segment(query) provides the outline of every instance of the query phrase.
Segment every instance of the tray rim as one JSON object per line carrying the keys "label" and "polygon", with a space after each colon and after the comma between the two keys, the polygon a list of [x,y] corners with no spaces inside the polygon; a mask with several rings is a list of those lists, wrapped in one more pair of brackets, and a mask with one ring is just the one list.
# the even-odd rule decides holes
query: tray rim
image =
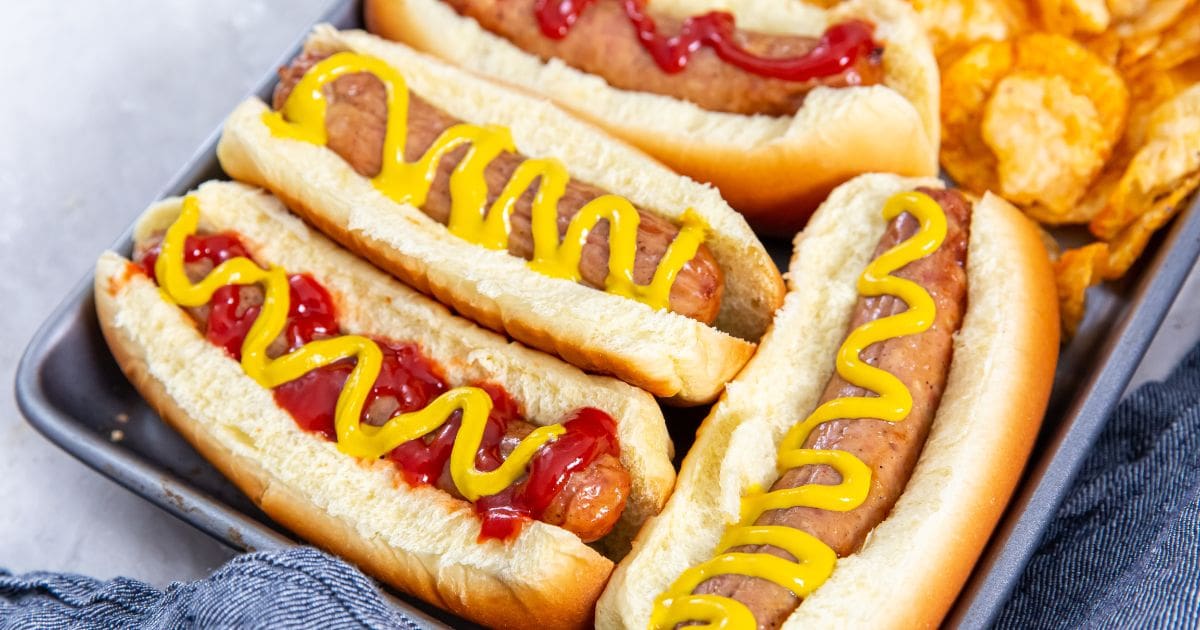
{"label": "tray rim", "polygon": [[[1196,194],[1187,208],[1176,217],[1142,272],[1129,299],[1129,309],[1109,328],[1109,333],[1097,354],[1106,359],[1075,391],[1061,417],[1061,426],[1045,444],[1040,457],[1026,461],[1021,480],[944,624],[950,627],[993,627],[1053,519],[1098,437],[1124,393],[1200,255],[1200,194]],[[1005,543],[997,549],[996,545],[1002,535]],[[1041,476],[1032,483],[1034,471]]]}
{"label": "tray rim", "polygon": [[[1173,221],[1128,298],[1127,309],[1113,324],[1098,354],[1107,360],[1075,389],[1060,418],[1061,426],[1046,444],[1040,458],[1027,461],[1021,481],[943,625],[951,627],[989,627],[994,625],[1101,430],[1129,383],[1200,254],[1200,194]],[[18,362],[14,384],[17,406],[29,424],[49,441],[105,477],[196,528],[235,551],[273,550],[293,546],[298,543],[138,455],[92,432],[75,429],[79,424],[51,404],[38,379],[48,354],[77,321],[73,318],[80,310],[94,310],[91,289],[94,273],[89,269],[37,329]],[[248,95],[267,96],[275,83],[274,68],[287,63],[297,53],[315,24],[331,23],[341,27],[361,26],[361,0],[331,0],[327,9],[303,31]],[[179,195],[197,186],[216,165],[212,158],[225,121],[220,122],[153,199]],[[418,609],[381,591],[395,607],[427,627],[445,627]],[[126,250],[131,246],[132,223],[109,249]]]}

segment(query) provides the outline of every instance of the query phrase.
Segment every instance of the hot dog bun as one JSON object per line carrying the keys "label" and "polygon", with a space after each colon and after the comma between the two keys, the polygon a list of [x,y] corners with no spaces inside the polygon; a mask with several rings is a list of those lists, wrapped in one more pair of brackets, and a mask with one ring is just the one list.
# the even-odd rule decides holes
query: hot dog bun
{"label": "hot dog bun", "polygon": [[255,98],[240,105],[229,118],[217,150],[223,168],[234,178],[268,188],[328,235],[414,286],[433,295],[464,315],[527,344],[555,354],[584,369],[613,374],[656,395],[685,405],[711,401],[748,359],[785,291],[778,271],[743,219],[726,205],[715,190],[686,179],[543,101],[490,83],[400,45],[360,32],[318,27],[306,45],[309,50],[347,50],[376,57],[402,72],[410,90],[461,120],[510,127],[518,150],[528,156],[554,156],[564,161],[573,176],[606,189],[677,223],[687,208],[693,208],[711,228],[705,242],[724,271],[726,289],[715,327],[629,299],[528,270],[526,261],[464,241],[414,207],[390,200],[328,148],[274,136],[261,119],[266,106]]}
{"label": "hot dog bun", "polygon": [[[267,193],[241,184],[214,182],[200,186],[201,229],[236,232],[257,258],[318,279],[335,298],[346,330],[416,343],[443,368],[451,385],[489,381],[500,384],[519,402],[530,422],[546,425],[579,406],[596,406],[617,420],[621,462],[631,472],[632,484],[627,508],[616,529],[593,549],[565,530],[535,520],[510,541],[477,543],[481,523],[469,505],[434,487],[412,487],[401,481],[393,464],[356,459],[339,451],[335,443],[300,429],[295,420],[222,349],[206,340],[183,310],[164,299],[155,282],[122,256],[109,252],[100,257],[95,274],[95,298],[102,331],[124,373],[156,410],[273,519],[307,540],[348,559],[388,584],[469,619],[501,627],[522,627],[533,613],[552,628],[584,625],[616,558],[623,554],[641,522],[660,508],[674,481],[669,441],[659,408],[650,396],[612,378],[587,375],[553,358],[508,341],[459,317],[316,234]],[[169,199],[150,207],[134,229],[137,240],[166,227],[179,213],[180,199]]]}
{"label": "hot dog bun", "polygon": [[[968,308],[955,341],[948,382],[920,460],[898,503],[856,554],[838,560],[831,576],[786,619],[785,627],[936,627],[956,598],[1015,487],[1045,411],[1057,358],[1058,330],[1054,283],[1049,261],[1032,223],[1003,200],[990,194],[975,205],[967,260]],[[681,468],[675,492],[660,515],[650,520],[634,542],[634,549],[617,568],[597,607],[598,628],[645,628],[655,599],[683,570],[711,558],[726,525],[737,521],[740,499],[752,484],[769,485],[776,474],[776,448],[787,430],[814,409],[828,378],[857,296],[855,285],[886,225],[879,212],[889,195],[919,186],[942,187],[936,179],[906,179],[890,175],[863,175],[837,188],[797,238],[789,275],[790,291],[760,349],[705,420]]]}
{"label": "hot dog bun", "polygon": [[793,117],[771,117],[712,112],[670,96],[614,89],[601,78],[576,70],[556,59],[545,62],[460,15],[441,0],[368,0],[364,10],[370,31],[403,42],[486,77],[509,84],[553,100],[618,137],[642,149],[679,172],[717,186],[726,200],[760,230],[791,236],[835,185],[866,172],[892,172],[904,175],[936,175],[940,131],[938,113],[939,78],[932,49],[913,9],[901,0],[850,0],[827,10],[795,0],[651,0],[649,9],[681,19],[715,9],[733,13],[741,29],[770,33],[820,35],[827,26],[855,17],[876,24],[876,39],[884,42],[884,84],[868,87],[816,88]]}

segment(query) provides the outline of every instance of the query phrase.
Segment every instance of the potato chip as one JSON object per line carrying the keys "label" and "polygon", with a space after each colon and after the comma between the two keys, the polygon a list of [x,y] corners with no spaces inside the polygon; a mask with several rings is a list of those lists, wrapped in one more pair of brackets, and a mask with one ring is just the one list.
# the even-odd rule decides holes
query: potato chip
{"label": "potato chip", "polygon": [[1200,184],[1200,173],[1196,173],[1180,182],[1170,193],[1157,200],[1149,210],[1141,214],[1108,243],[1109,251],[1103,270],[1104,279],[1117,279],[1124,275],[1143,252],[1151,236],[1165,225],[1183,208],[1188,197]]}
{"label": "potato chip", "polygon": [[1154,0],[1107,0],[1106,3],[1113,20],[1119,22],[1128,20],[1145,11]]}
{"label": "potato chip", "polygon": [[913,0],[912,4],[918,12],[934,47],[935,55],[943,67],[972,45],[984,40],[1003,41],[1029,29],[1028,11],[1022,0]]}
{"label": "potato chip", "polygon": [[1109,248],[1107,243],[1097,242],[1082,247],[1064,251],[1054,266],[1064,336],[1068,338],[1073,337],[1085,313],[1086,301],[1086,289],[1099,283],[1102,278]]}
{"label": "potato chip", "polygon": [[1177,191],[1182,181],[1200,170],[1200,84],[1196,84],[1155,109],[1148,120],[1145,144],[1136,153],[1103,210],[1091,221],[1090,228],[1094,235],[1107,240],[1114,237],[1140,215],[1149,211],[1160,199]]}
{"label": "potato chip", "polygon": [[1052,223],[1072,209],[1104,164],[1110,145],[1096,108],[1088,97],[1073,92],[1070,83],[1061,76],[1014,73],[1001,80],[985,109],[982,131],[984,140],[997,157],[1000,192],[1007,199],[1021,206],[1045,208],[1043,221]]}
{"label": "potato chip", "polygon": [[[1151,115],[1158,106],[1174,97],[1181,89],[1179,81],[1164,73],[1154,73],[1147,76],[1145,80],[1130,83],[1130,107],[1124,134],[1103,168],[1085,194],[1071,211],[1059,216],[1060,222],[1070,224],[1091,222],[1108,204],[1111,196],[1116,189],[1138,149],[1144,145]],[[1034,208],[1027,214],[1036,219],[1040,218]]]}
{"label": "potato chip", "polygon": [[[1063,224],[1082,224],[1089,223],[1107,206],[1109,199],[1117,187],[1124,174],[1131,157],[1118,151],[1108,161],[1100,173],[1074,208],[1064,214],[1058,216],[1059,221]],[[1035,211],[1026,213],[1036,220],[1042,220]]]}
{"label": "potato chip", "polygon": [[1127,118],[1126,129],[1117,152],[1126,152],[1129,161],[1136,152],[1146,144],[1151,120],[1154,113],[1161,105],[1174,98],[1187,86],[1169,73],[1163,72],[1151,72],[1135,78],[1130,82],[1131,97],[1130,108]]}
{"label": "potato chip", "polygon": [[[942,164],[948,174],[969,192],[998,191],[1043,225],[1086,224],[1101,241],[1062,252],[1055,263],[1064,330],[1073,335],[1084,314],[1087,287],[1124,275],[1142,254],[1153,234],[1169,222],[1200,186],[1200,0],[1027,0],[1024,10],[1008,11],[1020,19],[1005,21],[995,7],[1007,4],[999,0],[913,0],[935,41],[943,72],[942,129],[943,133]],[[1049,32],[1026,34],[1030,19]]]}
{"label": "potato chip", "polygon": [[1200,82],[1200,56],[1175,67],[1165,73],[1175,84],[1182,86],[1188,86]]}
{"label": "potato chip", "polygon": [[1140,63],[1145,67],[1138,69],[1147,73],[1168,70],[1200,57],[1200,6],[1198,6],[1164,32],[1158,40],[1158,44],[1151,54]]}
{"label": "potato chip", "polygon": [[[1023,37],[1006,50],[1005,44],[990,42],[976,45],[947,70],[943,85],[943,167],[963,186],[977,193],[989,188],[997,190],[1039,220],[1054,224],[1086,222],[1096,211],[1081,216],[1075,209],[1106,162],[1122,133],[1129,97],[1123,81],[1116,71],[1068,37],[1038,33]],[[982,104],[982,115],[972,110]]]}
{"label": "potato chip", "polygon": [[943,132],[942,165],[959,185],[977,194],[989,189],[997,190],[1040,220],[1050,223],[1086,222],[1094,213],[1081,216],[1074,211],[1120,137],[1128,107],[1128,91],[1117,72],[1075,41],[1063,36],[1037,33],[1020,38],[1015,43],[983,42],[975,45],[946,70],[943,81]]}
{"label": "potato chip", "polygon": [[1112,26],[1118,35],[1125,39],[1143,38],[1162,32],[1177,22],[1195,4],[1195,0],[1154,0],[1146,2],[1136,2],[1134,7],[1122,7],[1122,11],[1116,14],[1117,22]]}
{"label": "potato chip", "polygon": [[990,189],[998,189],[995,156],[983,140],[981,127],[986,103],[994,87],[1010,70],[1014,62],[1013,46],[1006,42],[981,42],[970,49],[945,71],[942,84],[942,138],[941,161],[944,168],[959,186],[975,194],[981,194]]}
{"label": "potato chip", "polygon": [[1129,93],[1124,81],[1114,68],[1105,63],[1076,41],[1061,36],[1036,33],[1020,38],[1016,43],[1017,60],[1015,69],[1044,74],[1061,76],[1069,81],[1074,92],[1087,96],[1096,107],[1105,128],[1105,134],[1114,144],[1120,135],[1128,108]]}
{"label": "potato chip", "polygon": [[1108,28],[1111,18],[1109,9],[1104,0],[1034,0],[1032,3],[1044,28],[1051,32],[1069,35],[1076,32],[1091,33],[1100,33]]}
{"label": "potato chip", "polygon": [[1187,36],[1192,35],[1194,28],[1189,31],[1186,22],[1200,10],[1200,0],[1159,0],[1152,2],[1121,3],[1109,0],[1113,23],[1109,30],[1088,39],[1088,47],[1103,59],[1129,74],[1147,58],[1157,54],[1169,35],[1181,38],[1181,48],[1169,51],[1168,55],[1181,53],[1186,46]]}

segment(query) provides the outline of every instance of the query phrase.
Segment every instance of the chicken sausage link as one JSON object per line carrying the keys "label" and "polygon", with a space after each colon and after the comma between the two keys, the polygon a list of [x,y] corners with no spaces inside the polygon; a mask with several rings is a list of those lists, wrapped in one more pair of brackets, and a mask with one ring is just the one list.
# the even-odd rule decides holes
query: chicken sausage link
{"label": "chicken sausage link", "polygon": [[[665,73],[641,44],[620,2],[605,0],[587,6],[563,39],[553,39],[542,34],[535,16],[535,0],[444,0],[461,14],[474,19],[485,29],[508,40],[521,49],[544,60],[556,58],[581,71],[601,77],[610,85],[618,89],[656,93],[689,101],[708,111],[753,115],[790,116],[800,108],[807,93],[817,86],[842,87],[852,85],[872,85],[882,81],[883,72],[879,54],[860,55],[856,64],[837,74],[808,81],[789,81],[756,75],[724,62],[711,48],[703,47],[695,51],[684,70],[674,74]],[[771,35],[738,30],[737,41],[744,50],[765,58],[802,57],[816,48],[820,38],[791,35]],[[683,22],[650,12],[661,34],[679,33]]]}
{"label": "chicken sausage link", "polygon": [[[360,174],[368,178],[379,174],[388,115],[385,87],[374,75],[359,73],[341,77],[325,88],[329,103],[326,112],[327,146],[350,164]],[[669,309],[710,325],[718,316],[723,292],[723,273],[708,247],[702,244],[693,258],[678,273],[670,292]],[[640,210],[633,278],[640,284],[647,284],[680,228],[654,214]],[[410,93],[408,128],[405,159],[415,162],[444,130],[460,122],[416,95]],[[603,290],[608,276],[608,222],[603,220],[588,235],[579,266],[583,284]],[[442,158],[422,212],[445,225],[448,221],[451,205],[449,178],[456,165],[462,160],[469,148],[459,147]],[[517,201],[512,215],[508,251],[513,255],[530,260],[534,252],[531,225],[532,203],[538,186],[532,186]],[[560,239],[565,234],[571,219],[588,202],[606,193],[601,188],[571,179],[558,205],[558,226]],[[272,103],[279,110],[296,84],[308,69],[330,54],[331,50],[316,54],[308,52],[296,58],[290,66],[282,69]],[[489,208],[515,170],[526,158],[516,153],[502,152],[485,170]]]}
{"label": "chicken sausage link", "polygon": [[[873,471],[867,500],[855,510],[839,512],[803,507],[766,511],[755,524],[788,526],[814,535],[843,557],[857,552],[871,530],[885,518],[905,488],[922,449],[943,392],[953,351],[953,337],[961,323],[966,304],[967,282],[965,267],[970,205],[957,191],[920,190],[937,200],[946,213],[948,228],[944,243],[933,254],[908,264],[893,275],[917,282],[930,293],[937,308],[933,325],[923,333],[889,339],[868,347],[861,356],[869,364],[895,375],[910,391],[914,402],[910,414],[902,421],[893,423],[875,419],[844,419],[827,422],[816,428],[804,443],[805,448],[847,451],[860,459]],[[777,628],[801,602],[790,591],[766,580],[739,575],[721,575],[700,584],[695,593],[724,595],[744,603],[753,613],[760,628]],[[902,312],[908,308],[897,296],[859,297],[848,331],[868,322]],[[776,481],[771,490],[794,488],[810,484],[839,484],[841,476],[829,466],[812,465],[789,469]],[[918,232],[919,222],[906,212],[892,221],[874,253],[875,257]],[[819,402],[845,397],[870,395],[867,391],[847,382],[835,373],[828,383]],[[768,553],[794,562],[795,558],[779,548],[762,544],[733,550],[751,553]]]}

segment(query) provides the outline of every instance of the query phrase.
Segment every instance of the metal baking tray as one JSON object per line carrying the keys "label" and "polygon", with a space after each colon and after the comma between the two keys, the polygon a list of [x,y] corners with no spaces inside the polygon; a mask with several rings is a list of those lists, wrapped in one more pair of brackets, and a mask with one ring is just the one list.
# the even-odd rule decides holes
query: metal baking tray
{"label": "metal baking tray", "polygon": [[[30,423],[49,440],[105,476],[238,551],[273,549],[296,544],[296,540],[274,523],[157,417],[122,375],[103,340],[94,311],[90,270],[35,334],[18,365],[15,388],[18,405]],[[1091,290],[1088,314],[1077,336],[1063,350],[1047,417],[1021,484],[993,538],[947,620],[949,627],[979,628],[991,625],[1009,596],[1110,411],[1118,401],[1200,252],[1200,200],[1195,200],[1166,234],[1156,236],[1142,261],[1121,281]],[[157,197],[180,195],[211,178],[225,178],[215,156],[218,128]],[[466,626],[462,620],[400,594],[393,603],[426,627]],[[681,457],[706,409],[667,410],[672,434]],[[337,0],[320,20],[342,28],[361,28],[361,8],[355,0]],[[788,241],[767,242],[778,264],[785,268],[791,249]],[[274,65],[255,92],[267,99],[275,82]],[[131,250],[131,227],[111,248],[127,255]],[[298,52],[306,32],[276,65],[283,65]],[[131,218],[142,209],[130,208]]]}

